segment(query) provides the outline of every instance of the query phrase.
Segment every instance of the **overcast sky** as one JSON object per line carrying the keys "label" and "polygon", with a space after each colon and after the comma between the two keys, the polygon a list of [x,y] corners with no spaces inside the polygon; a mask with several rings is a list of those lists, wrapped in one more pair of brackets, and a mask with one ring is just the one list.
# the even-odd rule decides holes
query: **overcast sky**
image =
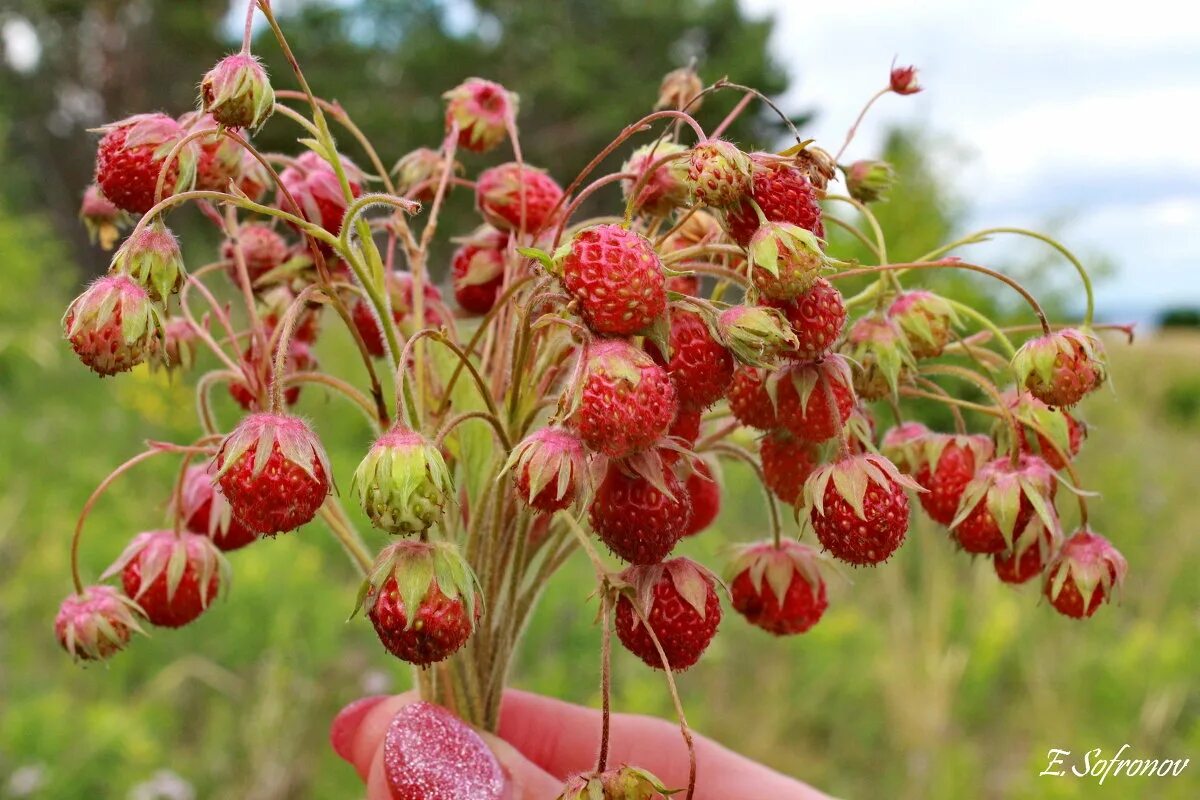
{"label": "overcast sky", "polygon": [[1103,0],[1007,0],[1000,2],[858,0],[854,2],[817,4],[777,0],[741,0],[753,14],[773,13],[778,21],[772,46],[794,76],[788,107],[813,107],[820,113],[810,132],[834,150],[861,104],[885,79],[892,57],[919,66],[925,91],[913,97],[885,97],[861,130],[852,155],[876,155],[882,133],[891,124],[916,124],[962,144],[970,159],[955,183],[971,198],[977,224],[1032,224],[1065,219],[1060,230],[1067,245],[1085,253],[1107,253],[1120,270],[1100,288],[1099,299],[1112,310],[1139,309],[1173,303],[1200,304],[1200,6],[1183,0],[1138,0],[1132,3]]}

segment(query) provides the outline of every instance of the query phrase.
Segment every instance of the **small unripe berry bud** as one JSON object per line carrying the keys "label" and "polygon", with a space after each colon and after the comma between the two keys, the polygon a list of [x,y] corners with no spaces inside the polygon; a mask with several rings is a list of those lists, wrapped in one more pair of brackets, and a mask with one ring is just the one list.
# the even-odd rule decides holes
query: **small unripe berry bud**
{"label": "small unripe berry bud", "polygon": [[118,249],[111,262],[109,274],[129,276],[145,289],[152,300],[163,303],[170,295],[178,292],[187,277],[177,239],[168,228],[157,221],[135,233]]}
{"label": "small unripe berry bud", "polygon": [[111,250],[119,235],[120,230],[130,224],[130,216],[106,198],[98,186],[93,184],[86,189],[80,206],[79,217],[87,229],[90,241],[99,244],[103,250]]}
{"label": "small unripe berry bud", "polygon": [[923,88],[918,84],[916,67],[912,66],[897,67],[893,64],[890,74],[890,90],[898,94],[909,95],[920,92]]}
{"label": "small unripe berry bud", "polygon": [[852,325],[847,335],[845,354],[856,364],[854,375],[854,387],[858,395],[869,401],[897,395],[899,383],[902,373],[906,373],[912,367],[912,356],[904,335],[896,324],[882,315],[872,314],[861,318]]}
{"label": "small unripe berry bud", "polygon": [[717,319],[717,328],[720,342],[741,362],[756,366],[770,366],[785,352],[797,346],[797,339],[787,319],[779,310],[763,306],[737,305],[721,313]]}
{"label": "small unripe berry bud", "polygon": [[655,109],[667,109],[682,110],[686,107],[689,113],[694,114],[701,106],[701,101],[691,102],[703,89],[703,83],[694,69],[689,66],[676,69],[668,73],[664,77],[660,87],[658,99],[655,105]]}
{"label": "small unripe berry bud", "polygon": [[419,433],[397,427],[378,439],[354,473],[351,491],[359,496],[363,509],[376,527],[391,533],[406,534],[424,531],[441,519],[444,507],[454,490],[451,474],[439,449]]}
{"label": "small unripe berry bud", "polygon": [[200,88],[200,105],[203,111],[211,114],[218,123],[227,127],[257,129],[270,117],[274,104],[274,93],[265,70],[257,58],[247,53],[236,53],[223,58],[203,78]]}
{"label": "small unripe berry bud", "polygon": [[[396,186],[398,192],[420,202],[428,202],[433,199],[438,181],[445,167],[444,158],[440,153],[429,148],[418,148],[401,157],[392,170],[396,177]],[[451,169],[455,173],[459,173],[463,170],[461,164],[455,162]]]}
{"label": "small unripe berry bud", "polygon": [[863,203],[885,201],[895,181],[895,171],[888,162],[869,160],[861,160],[853,163],[845,169],[845,174],[847,189],[851,197]]}
{"label": "small unripe berry bud", "polygon": [[791,300],[809,290],[819,278],[825,261],[819,240],[807,229],[786,222],[765,222],[755,233],[747,247],[752,268],[751,277],[754,284],[764,296],[772,300],[783,301]]}

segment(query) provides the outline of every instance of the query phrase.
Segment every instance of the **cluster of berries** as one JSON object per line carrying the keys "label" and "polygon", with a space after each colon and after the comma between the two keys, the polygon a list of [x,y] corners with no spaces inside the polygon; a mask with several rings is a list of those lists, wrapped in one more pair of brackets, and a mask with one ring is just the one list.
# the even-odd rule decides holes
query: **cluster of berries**
{"label": "cluster of berries", "polygon": [[[224,432],[200,391],[203,434],[195,443],[156,449],[205,460],[180,471],[168,528],[139,534],[103,577],[120,575],[123,588],[77,583],[55,622],[59,640],[79,659],[105,659],[125,646],[142,623],[177,628],[198,618],[229,585],[226,552],[299,528],[320,515],[365,571],[358,598],[385,649],[410,664],[436,668],[463,648],[468,667],[439,673],[445,694],[476,723],[493,725],[509,657],[541,584],[576,546],[589,551],[620,643],[651,667],[678,673],[698,663],[722,620],[720,588],[745,620],[775,635],[803,634],[827,609],[825,574],[833,560],[856,566],[880,565],[903,544],[910,524],[910,491],[963,551],[991,556],[1000,579],[1016,584],[1040,577],[1051,605],[1071,617],[1091,616],[1121,583],[1127,565],[1107,541],[1085,527],[1065,541],[1054,504],[1060,469],[1069,472],[1087,430],[1070,408],[1105,381],[1104,349],[1089,328],[1050,328],[1006,359],[989,346],[1011,344],[998,328],[965,335],[954,301],[900,284],[896,264],[857,268],[828,255],[825,224],[828,205],[843,199],[866,217],[891,186],[891,167],[871,160],[845,165],[809,142],[780,153],[746,152],[727,139],[707,137],[692,116],[707,92],[689,69],[667,75],[654,119],[687,123],[632,151],[619,172],[567,192],[547,173],[519,160],[483,169],[469,182],[457,154],[489,152],[516,134],[517,97],[500,85],[473,77],[446,94],[446,137],[440,147],[407,153],[388,174],[372,150],[373,176],[336,152],[325,115],[347,122],[339,107],[312,101],[314,139],[299,157],[259,153],[248,139],[277,105],[260,63],[245,51],[222,60],[201,82],[200,110],[186,116],[139,115],[105,127],[81,215],[102,245],[111,246],[134,214],[141,219],[113,256],[111,269],[68,307],[64,332],[83,364],[104,376],[142,364],[189,370],[204,346],[221,362],[200,383],[223,383],[246,415]],[[333,492],[334,472],[312,425],[289,411],[305,384],[318,385],[360,406],[379,433],[348,484],[368,521],[393,539],[372,561]],[[762,479],[773,523],[770,537],[735,548],[724,580],[674,549],[715,522],[722,500],[720,457],[747,462]],[[995,406],[972,405],[1001,420],[989,434],[938,433],[908,421],[876,437],[873,401],[957,401],[932,380],[966,375],[994,397]],[[427,272],[428,242],[445,194],[470,186],[482,224],[459,241],[448,268],[455,303],[447,303]],[[319,371],[315,350],[327,305],[348,325],[372,381],[371,396]],[[224,236],[217,263],[189,273],[164,216],[187,201],[198,205]],[[650,797],[667,791],[652,775],[624,766],[571,779],[562,797]],[[619,179],[626,215],[617,223],[573,220],[581,198]],[[227,292],[246,301],[242,332],[202,278],[228,275]],[[879,272],[872,287],[848,299],[834,285],[847,273]],[[495,450],[473,455],[463,425],[488,422]],[[782,535],[775,500],[794,507],[806,544]],[[585,515],[592,534],[626,566],[610,573],[578,520]],[[384,367],[396,375],[394,420],[376,374]],[[891,75],[891,92],[919,91],[910,67]],[[410,226],[421,203],[431,208],[420,236]],[[993,383],[1012,373],[1018,383],[1003,395]],[[197,293],[209,304],[199,318],[189,306]],[[840,172],[850,198],[828,191]],[[688,146],[678,137],[691,126],[698,139]],[[921,267],[957,268],[950,258]]]}

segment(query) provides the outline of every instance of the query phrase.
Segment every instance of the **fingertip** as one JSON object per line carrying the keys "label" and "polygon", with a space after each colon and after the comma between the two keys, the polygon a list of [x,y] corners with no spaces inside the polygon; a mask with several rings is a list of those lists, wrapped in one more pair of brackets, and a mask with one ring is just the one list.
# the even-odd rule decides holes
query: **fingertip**
{"label": "fingertip", "polygon": [[329,737],[331,746],[337,755],[348,762],[352,763],[354,738],[365,715],[373,708],[386,699],[387,695],[371,695],[356,700],[343,707],[335,717],[331,725]]}

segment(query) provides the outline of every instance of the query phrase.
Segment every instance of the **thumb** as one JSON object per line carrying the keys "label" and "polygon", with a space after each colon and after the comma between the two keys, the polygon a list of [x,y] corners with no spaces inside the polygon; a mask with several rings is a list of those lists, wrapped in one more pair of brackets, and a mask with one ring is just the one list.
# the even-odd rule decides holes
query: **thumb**
{"label": "thumb", "polygon": [[553,800],[559,796],[563,788],[563,780],[556,778],[528,759],[507,742],[491,734],[481,733],[482,737],[499,760],[510,780],[510,791],[504,800]]}
{"label": "thumb", "polygon": [[[332,723],[330,733],[331,744],[336,753],[353,766],[368,788],[368,800],[393,800],[394,795],[389,785],[384,760],[384,744],[388,730],[397,714],[404,708],[420,699],[414,691],[394,696],[374,696],[360,699],[342,709]],[[504,741],[489,734],[479,734],[499,763],[506,776],[507,784],[504,800],[552,800],[561,792],[562,782],[531,762]]]}

